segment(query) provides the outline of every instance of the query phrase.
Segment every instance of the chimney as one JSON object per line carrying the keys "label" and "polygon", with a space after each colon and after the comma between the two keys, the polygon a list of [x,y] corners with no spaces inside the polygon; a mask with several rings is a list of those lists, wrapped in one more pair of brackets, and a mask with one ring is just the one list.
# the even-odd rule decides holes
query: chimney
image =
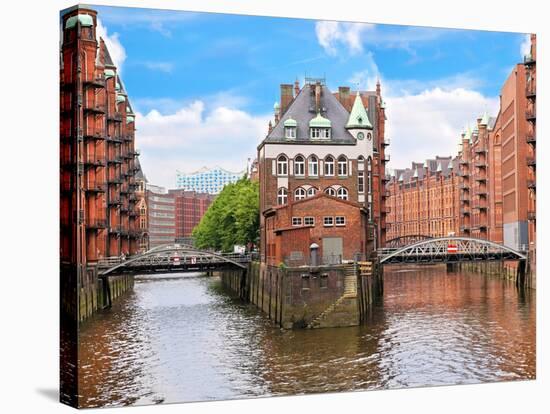
{"label": "chimney", "polygon": [[280,105],[280,117],[282,117],[284,113],[285,113],[290,103],[293,99],[293,85],[291,84],[281,84],[280,87],[281,94]]}
{"label": "chimney", "polygon": [[273,128],[271,120],[270,119],[268,126],[268,134],[272,132]]}
{"label": "chimney", "polygon": [[351,109],[349,100],[350,94],[350,87],[339,86],[338,91],[338,98],[341,104],[349,111]]}
{"label": "chimney", "polygon": [[378,78],[376,85],[376,94],[379,98],[381,95],[381,91],[380,82]]}
{"label": "chimney", "polygon": [[300,86],[299,81],[297,78],[294,84],[294,97],[295,97],[299,94],[300,90]]}
{"label": "chimney", "polygon": [[317,113],[320,113],[321,109],[321,85],[319,81],[317,81],[315,85],[315,109]]}

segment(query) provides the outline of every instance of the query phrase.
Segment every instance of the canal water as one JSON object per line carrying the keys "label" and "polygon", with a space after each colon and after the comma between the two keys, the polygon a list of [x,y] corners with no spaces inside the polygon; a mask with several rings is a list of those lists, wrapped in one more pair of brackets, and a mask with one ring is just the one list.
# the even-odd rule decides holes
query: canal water
{"label": "canal water", "polygon": [[354,390],[366,390],[531,379],[535,379],[535,291],[518,291],[513,284],[496,277],[464,272],[447,274],[444,266],[416,268],[385,268],[384,293],[374,308],[368,324],[360,327],[285,331],[273,326],[258,310],[231,297],[222,286],[219,278],[190,274],[138,277],[133,291],[125,295],[110,311],[99,314],[81,328],[79,347],[79,383],[80,403],[85,406],[133,405],[211,400]]}

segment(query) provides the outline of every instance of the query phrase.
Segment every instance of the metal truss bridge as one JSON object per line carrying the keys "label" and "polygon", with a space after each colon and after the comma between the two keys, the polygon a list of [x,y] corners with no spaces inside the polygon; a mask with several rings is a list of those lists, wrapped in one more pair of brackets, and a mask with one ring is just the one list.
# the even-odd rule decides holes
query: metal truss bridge
{"label": "metal truss bridge", "polygon": [[247,269],[248,264],[252,258],[250,254],[240,254],[236,253],[228,254],[219,254],[207,251],[202,251],[186,245],[173,244],[156,247],[142,254],[130,257],[127,259],[115,258],[111,258],[98,262],[99,274],[100,277],[125,273],[145,274],[156,273],[181,272],[193,272]]}
{"label": "metal truss bridge", "polygon": [[525,261],[528,257],[524,253],[496,243],[481,239],[462,237],[444,237],[440,238],[428,238],[403,247],[383,248],[378,250],[378,264],[432,263],[445,263],[468,262],[486,260],[516,260]]}
{"label": "metal truss bridge", "polygon": [[385,246],[387,248],[398,248],[410,245],[424,240],[433,239],[433,237],[425,235],[409,235],[405,236],[402,236],[387,240],[386,239]]}

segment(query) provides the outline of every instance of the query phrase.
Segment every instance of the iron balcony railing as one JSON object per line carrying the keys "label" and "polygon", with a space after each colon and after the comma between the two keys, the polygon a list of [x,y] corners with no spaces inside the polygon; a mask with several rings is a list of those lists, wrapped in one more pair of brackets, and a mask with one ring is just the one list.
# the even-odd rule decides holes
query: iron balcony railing
{"label": "iron balcony railing", "polygon": [[109,113],[107,117],[108,121],[117,122],[122,122],[122,114],[119,112],[112,112],[114,113]]}
{"label": "iron balcony railing", "polygon": [[386,138],[382,140],[381,143],[382,146],[388,146],[392,143],[391,142],[390,138]]}
{"label": "iron balcony railing", "polygon": [[84,80],[83,83],[86,86],[91,86],[97,88],[104,88],[105,86],[105,78],[103,77],[96,77],[88,80]]}
{"label": "iron balcony railing", "polygon": [[84,113],[99,114],[105,114],[106,109],[104,104],[94,103],[87,103],[84,107]]}
{"label": "iron balcony railing", "polygon": [[476,190],[475,194],[482,197],[487,197],[487,193],[488,194],[486,189],[480,189]]}
{"label": "iron balcony railing", "polygon": [[475,167],[482,168],[486,168],[487,166],[487,161],[483,160],[484,161],[477,161],[474,163]]}
{"label": "iron balcony railing", "polygon": [[383,156],[382,161],[383,162],[387,163],[388,162],[390,161],[390,154],[385,153]]}
{"label": "iron balcony railing", "polygon": [[121,138],[116,136],[108,136],[106,141],[117,144],[121,144],[123,142]]}
{"label": "iron balcony railing", "polygon": [[536,95],[536,85],[534,84],[528,84],[526,87],[526,95],[528,98],[535,97]]}
{"label": "iron balcony railing", "polygon": [[535,221],[536,219],[536,211],[533,209],[529,209],[527,212],[527,219],[531,221]]}
{"label": "iron balcony railing", "polygon": [[464,215],[470,215],[470,209],[468,208],[461,208],[460,211],[461,214]]}
{"label": "iron balcony railing", "polygon": [[487,181],[487,177],[483,175],[479,176],[475,176],[475,181],[480,182],[485,182]]}
{"label": "iron balcony railing", "polygon": [[121,164],[123,162],[121,157],[119,156],[117,156],[113,158],[109,158],[108,161],[109,164]]}
{"label": "iron balcony railing", "polygon": [[106,191],[106,187],[105,183],[101,181],[97,181],[93,180],[94,181],[88,181],[85,185],[85,191],[92,193],[103,193]]}
{"label": "iron balcony railing", "polygon": [[532,190],[535,190],[536,188],[536,180],[532,179],[533,180],[527,180],[527,187]]}
{"label": "iron balcony railing", "polygon": [[536,119],[536,110],[533,108],[526,110],[526,116],[527,120],[531,121]]}
{"label": "iron balcony railing", "polygon": [[476,147],[474,150],[475,153],[478,154],[486,153],[487,152],[487,148],[484,147],[486,146],[479,146],[481,147]]}
{"label": "iron balcony railing", "polygon": [[536,167],[536,158],[534,157],[527,157],[527,165],[530,167]]}
{"label": "iron balcony railing", "polygon": [[459,183],[459,188],[462,190],[469,191],[470,187],[469,183],[461,183],[460,185]]}
{"label": "iron balcony railing", "polygon": [[122,180],[119,178],[108,178],[107,181],[108,184],[111,185],[118,185],[122,184]]}
{"label": "iron balcony railing", "polygon": [[112,198],[114,199],[110,199],[108,203],[110,207],[111,206],[117,206],[122,204],[122,202],[120,198]]}
{"label": "iron balcony railing", "polygon": [[106,220],[102,218],[93,218],[95,219],[90,219],[86,220],[86,226],[87,228],[92,230],[97,229],[102,229],[106,228],[107,224]]}
{"label": "iron balcony railing", "polygon": [[533,132],[528,132],[526,136],[526,140],[528,144],[535,145],[536,143],[536,134]]}

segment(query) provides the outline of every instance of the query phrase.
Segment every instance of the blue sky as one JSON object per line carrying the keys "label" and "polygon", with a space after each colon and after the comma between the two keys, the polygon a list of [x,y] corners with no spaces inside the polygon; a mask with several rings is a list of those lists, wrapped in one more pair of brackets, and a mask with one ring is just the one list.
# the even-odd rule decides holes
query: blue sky
{"label": "blue sky", "polygon": [[439,29],[403,26],[326,22],[302,19],[288,19],[97,6],[100,30],[121,70],[122,77],[137,115],[137,142],[142,151],[142,164],[150,182],[173,187],[176,169],[189,172],[204,165],[217,165],[234,170],[242,170],[248,157],[254,157],[256,147],[266,133],[274,101],[279,100],[279,83],[290,83],[297,79],[302,83],[304,76],[325,77],[331,90],[343,85],[372,89],[378,78],[388,105],[388,134],[392,140],[392,167],[397,168],[437,155],[456,153],[460,129],[486,110],[494,115],[497,110],[500,87],[526,50],[525,34],[494,32]]}

